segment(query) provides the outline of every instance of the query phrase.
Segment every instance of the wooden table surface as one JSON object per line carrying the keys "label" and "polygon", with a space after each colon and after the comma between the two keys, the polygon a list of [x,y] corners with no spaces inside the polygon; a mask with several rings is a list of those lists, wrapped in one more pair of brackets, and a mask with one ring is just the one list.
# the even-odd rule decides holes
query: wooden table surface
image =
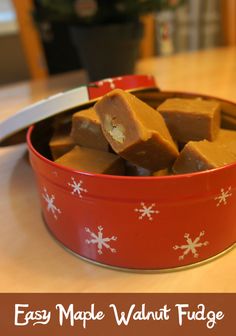
{"label": "wooden table surface", "polygon": [[[213,261],[204,265],[179,272],[148,274],[122,272],[104,268],[82,261],[66,251],[51,237],[42,221],[33,173],[27,159],[27,150],[25,144],[0,148],[0,223],[0,292],[7,292],[172,292],[236,292],[236,249]],[[152,74],[156,76],[161,89],[180,90],[210,94],[224,98],[228,98],[236,102],[236,48],[223,48],[219,49],[187,54],[181,54],[164,58],[153,58],[140,61],[137,66],[137,73]],[[53,93],[72,88],[85,82],[86,78],[83,72],[57,76],[49,80],[43,80],[36,82],[23,83],[0,88],[0,120],[29,104]]]}

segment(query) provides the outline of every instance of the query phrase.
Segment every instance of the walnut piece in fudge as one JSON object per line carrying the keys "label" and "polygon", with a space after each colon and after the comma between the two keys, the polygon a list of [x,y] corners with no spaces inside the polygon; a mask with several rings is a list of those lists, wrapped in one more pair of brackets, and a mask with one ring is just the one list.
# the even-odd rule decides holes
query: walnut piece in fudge
{"label": "walnut piece in fudge", "polygon": [[71,136],[75,143],[82,146],[99,150],[109,151],[109,145],[106,139],[103,134],[100,121],[94,109],[90,108],[73,114],[72,119],[72,123]]}
{"label": "walnut piece in fudge", "polygon": [[116,155],[108,152],[77,146],[76,145],[73,149],[55,161],[57,163],[70,168],[80,171],[91,173],[107,174],[116,175],[124,175],[125,170],[124,165],[124,160]]}
{"label": "walnut piece in fudge", "polygon": [[157,111],[163,116],[171,134],[174,140],[180,142],[185,143],[189,141],[199,141],[205,139],[211,141],[215,140],[219,131],[220,125],[220,103],[213,101],[209,101],[201,99],[192,99],[172,98],[167,100],[157,107]]}
{"label": "walnut piece in fudge", "polygon": [[172,167],[173,172],[176,174],[181,174],[202,171],[220,167],[234,162],[236,161],[236,155],[219,144],[215,142],[210,142],[206,140],[196,142],[192,141],[187,143]]}
{"label": "walnut piece in fudge", "polygon": [[100,119],[103,132],[107,140],[115,152],[127,160],[137,165],[153,171],[165,168],[172,164],[179,154],[176,144],[173,141],[162,116],[152,108],[131,94],[119,89],[115,89],[107,94],[98,101],[94,107]]}

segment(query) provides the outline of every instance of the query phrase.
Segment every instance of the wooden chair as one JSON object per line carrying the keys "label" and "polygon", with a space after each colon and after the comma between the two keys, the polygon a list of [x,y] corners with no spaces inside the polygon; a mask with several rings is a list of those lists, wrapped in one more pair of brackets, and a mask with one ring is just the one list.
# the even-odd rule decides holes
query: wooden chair
{"label": "wooden chair", "polygon": [[225,45],[236,45],[236,1],[234,0],[221,0],[222,21],[223,35],[223,40]]}
{"label": "wooden chair", "polygon": [[44,78],[48,76],[47,64],[45,58],[44,53],[38,32],[32,16],[33,8],[33,0],[12,0],[14,5],[18,21],[19,28],[20,32],[20,36],[25,54],[26,59],[32,79]]}

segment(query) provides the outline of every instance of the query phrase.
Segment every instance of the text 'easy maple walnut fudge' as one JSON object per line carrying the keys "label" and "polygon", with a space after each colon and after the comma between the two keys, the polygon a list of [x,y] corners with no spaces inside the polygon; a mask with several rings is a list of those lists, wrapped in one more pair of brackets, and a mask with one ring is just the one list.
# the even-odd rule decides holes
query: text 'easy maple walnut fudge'
{"label": "text 'easy maple walnut fudge'", "polygon": [[80,171],[91,173],[105,174],[116,175],[124,175],[125,169],[123,159],[118,156],[114,154],[103,151],[77,146],[76,145],[73,149],[55,161],[57,163],[70,168]]}
{"label": "text 'easy maple walnut fudge'", "polygon": [[107,151],[109,150],[109,146],[107,141],[103,134],[100,121],[94,109],[90,107],[90,109],[83,110],[72,115],[72,123],[71,136],[75,143],[82,146],[90,148]]}
{"label": "text 'easy maple walnut fudge'", "polygon": [[190,99],[176,98],[168,99],[158,106],[157,110],[164,118],[168,128],[174,140],[180,142],[185,143],[189,141],[199,141],[205,139],[211,141],[215,140],[219,131],[220,125],[220,104],[215,101],[209,101],[201,99]]}
{"label": "text 'easy maple walnut fudge'", "polygon": [[115,89],[103,97],[96,103],[94,107],[100,119],[103,132],[107,140],[115,152],[127,160],[144,168],[154,171],[168,167],[172,164],[179,154],[177,147],[173,140],[161,115],[154,109],[131,94],[119,89]]}
{"label": "text 'easy maple walnut fudge'", "polygon": [[236,161],[236,155],[226,148],[218,143],[214,142],[210,142],[206,140],[196,142],[192,141],[188,142],[180,153],[179,157],[175,162],[172,169],[175,174],[182,174],[186,173],[197,172],[211,169],[221,167]]}

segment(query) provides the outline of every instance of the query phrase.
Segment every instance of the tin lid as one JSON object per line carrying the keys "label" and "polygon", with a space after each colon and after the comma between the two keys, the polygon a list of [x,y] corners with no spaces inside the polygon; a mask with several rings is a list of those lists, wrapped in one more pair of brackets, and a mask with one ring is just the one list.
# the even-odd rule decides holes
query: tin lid
{"label": "tin lid", "polygon": [[31,105],[21,110],[12,116],[0,122],[0,142],[19,131],[24,129],[33,124],[60,113],[66,111],[73,109],[82,104],[99,97],[116,88],[120,88],[125,90],[129,90],[138,88],[142,89],[157,87],[153,76],[143,75],[129,75],[125,76],[105,79],[90,84],[86,86],[82,86],[65,92],[56,94]]}

